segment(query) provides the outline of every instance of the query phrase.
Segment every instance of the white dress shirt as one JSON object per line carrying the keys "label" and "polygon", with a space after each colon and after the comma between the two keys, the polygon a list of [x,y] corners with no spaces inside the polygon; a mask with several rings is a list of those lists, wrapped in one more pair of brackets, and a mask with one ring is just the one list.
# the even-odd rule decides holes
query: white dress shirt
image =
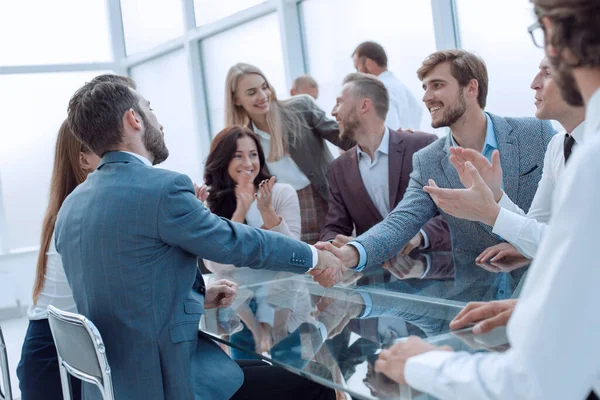
{"label": "white dress shirt", "polygon": [[396,130],[400,128],[407,129],[413,129],[418,130],[421,124],[422,106],[402,82],[396,78],[392,71],[386,70],[377,77],[383,82],[387,89],[389,94],[389,110],[385,121],[386,125],[392,129]]}
{"label": "white dress shirt", "polygon": [[47,257],[46,271],[44,277],[44,285],[36,304],[32,304],[28,309],[27,314],[28,319],[33,320],[47,319],[47,306],[52,305],[61,310],[71,312],[77,312],[71,289],[67,280],[60,255],[56,251],[54,244],[54,237],[52,237],[46,257]]}
{"label": "white dress shirt", "polygon": [[[565,168],[564,147],[565,133],[555,135],[551,140],[546,150],[542,177],[528,213],[526,214],[504,193],[498,204],[502,207],[493,228],[493,232],[512,244],[524,255],[531,259],[535,256],[542,239],[552,212],[552,200],[556,185]],[[582,143],[586,123],[582,123],[570,133],[578,144]],[[572,151],[576,152],[576,145]]]}
{"label": "white dress shirt", "polygon": [[[296,191],[306,188],[311,183],[307,176],[303,173],[288,153],[279,160],[274,162],[265,161],[270,174],[277,177],[278,182],[290,184]],[[254,132],[259,136],[259,139],[263,148],[265,159],[269,158],[271,142],[271,135],[257,128],[253,125]]]}
{"label": "white dress shirt", "polygon": [[434,351],[410,358],[406,365],[405,374],[407,382],[415,388],[443,399],[504,399],[508,400],[527,399],[561,400],[568,399],[585,399],[592,388],[600,394],[600,317],[598,313],[600,270],[597,264],[598,228],[600,224],[597,202],[600,197],[600,157],[600,89],[588,103],[583,145],[578,146],[560,180],[554,195],[555,209],[535,260],[530,268],[519,302],[509,322],[507,332],[512,348],[504,353],[474,354]]}
{"label": "white dress shirt", "polygon": [[[375,152],[373,161],[368,154],[360,149],[360,146],[356,146],[358,158],[359,170],[363,183],[368,194],[383,218],[384,218],[391,212],[389,178],[389,154],[390,128],[386,127],[381,143]],[[421,248],[426,249],[430,244],[429,239],[425,231],[422,228],[420,231],[423,236],[423,243]]]}

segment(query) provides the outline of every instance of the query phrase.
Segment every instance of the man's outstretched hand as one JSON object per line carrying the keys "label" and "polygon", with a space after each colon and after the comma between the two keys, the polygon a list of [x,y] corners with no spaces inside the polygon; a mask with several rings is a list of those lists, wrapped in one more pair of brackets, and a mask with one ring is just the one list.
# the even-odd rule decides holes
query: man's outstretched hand
{"label": "man's outstretched hand", "polygon": [[225,279],[221,279],[214,282],[206,287],[205,300],[204,305],[205,309],[230,307],[236,297],[238,286],[236,283]]}

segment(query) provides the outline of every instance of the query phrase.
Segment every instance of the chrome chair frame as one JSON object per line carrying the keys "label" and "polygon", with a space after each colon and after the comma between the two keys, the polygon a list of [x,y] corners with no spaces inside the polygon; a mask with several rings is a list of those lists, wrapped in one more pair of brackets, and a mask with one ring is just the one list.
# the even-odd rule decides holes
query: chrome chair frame
{"label": "chrome chair frame", "polygon": [[[3,385],[0,389],[0,400],[12,400],[13,398],[10,377],[7,351],[1,327],[0,328],[0,367],[2,378]],[[4,391],[3,393],[2,388]]]}
{"label": "chrome chair frame", "polygon": [[114,392],[112,383],[111,370],[106,356],[105,347],[100,333],[93,323],[85,317],[79,314],[62,311],[50,305],[47,310],[53,338],[56,344],[56,338],[52,323],[53,319],[61,323],[73,324],[84,328],[88,333],[93,344],[102,375],[101,379],[71,366],[62,357],[57,346],[57,350],[63,395],[65,400],[72,400],[72,390],[69,377],[71,375],[83,381],[94,384],[100,391],[104,400],[114,400]]}

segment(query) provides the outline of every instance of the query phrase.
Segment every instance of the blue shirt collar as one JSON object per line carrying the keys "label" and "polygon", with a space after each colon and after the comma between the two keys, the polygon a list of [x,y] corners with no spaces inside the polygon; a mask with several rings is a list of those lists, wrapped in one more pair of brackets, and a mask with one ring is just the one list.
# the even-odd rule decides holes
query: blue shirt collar
{"label": "blue shirt collar", "polygon": [[[486,118],[486,135],[483,149],[482,154],[491,161],[491,156],[494,150],[498,149],[498,144],[492,120],[489,114],[485,112]],[[457,146],[453,138],[452,132],[450,132],[451,146]]]}

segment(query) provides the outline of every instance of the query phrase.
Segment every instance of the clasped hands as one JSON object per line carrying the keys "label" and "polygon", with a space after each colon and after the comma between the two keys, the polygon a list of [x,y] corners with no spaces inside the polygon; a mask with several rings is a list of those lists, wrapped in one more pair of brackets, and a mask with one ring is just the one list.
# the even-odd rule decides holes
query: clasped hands
{"label": "clasped hands", "polygon": [[319,256],[317,266],[307,272],[320,285],[328,288],[340,283],[348,285],[357,281],[363,275],[351,269],[358,265],[359,259],[358,251],[354,247],[346,245],[353,238],[339,234],[333,242],[319,242],[314,246],[318,251]]}

